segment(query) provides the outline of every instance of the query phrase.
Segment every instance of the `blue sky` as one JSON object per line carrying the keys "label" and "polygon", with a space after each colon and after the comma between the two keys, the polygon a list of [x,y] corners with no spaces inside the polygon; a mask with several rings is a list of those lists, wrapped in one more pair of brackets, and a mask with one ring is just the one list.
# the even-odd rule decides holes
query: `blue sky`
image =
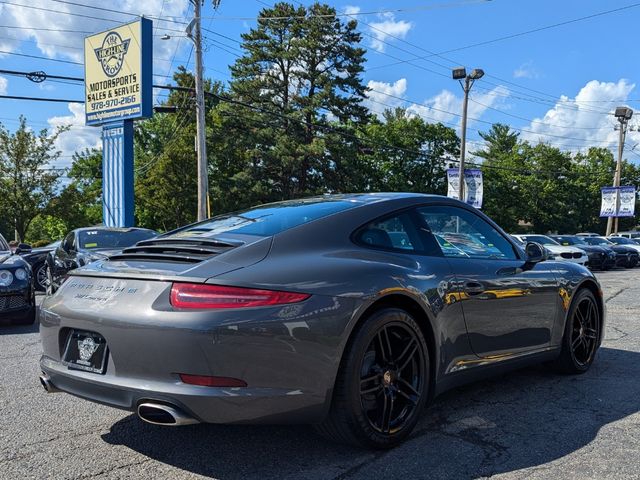
{"label": "blue sky", "polygon": [[[611,112],[616,105],[627,105],[638,110],[636,125],[640,125],[640,90],[636,85],[640,76],[636,42],[633,34],[640,20],[640,6],[475,47],[471,45],[631,5],[633,1],[562,0],[406,0],[386,1],[368,0],[328,1],[341,13],[353,13],[359,21],[368,60],[364,80],[372,89],[368,105],[375,113],[388,106],[403,106],[431,121],[438,120],[458,129],[462,90],[450,77],[450,66],[482,67],[487,75],[473,87],[470,104],[469,149],[478,148],[478,130],[487,130],[492,122],[503,122],[521,130],[522,137],[535,141],[542,140],[572,151],[592,145],[614,147],[617,137]],[[83,32],[105,30],[116,23],[98,19],[133,20],[133,16],[70,4],[74,3],[183,21],[192,13],[187,0],[114,0],[108,4],[94,0],[1,0],[0,7],[0,51],[47,57],[62,62],[0,54],[0,68],[11,70],[43,70],[50,74],[82,76],[82,66],[64,62],[81,62]],[[224,0],[216,13],[208,1],[203,12],[203,26],[219,35],[206,32],[205,75],[224,81],[229,79],[227,66],[235,60],[241,34],[253,26],[260,10],[268,3],[261,0]],[[0,121],[12,130],[19,114],[25,114],[34,128],[72,123],[73,127],[58,143],[64,154],[59,165],[67,166],[74,149],[99,144],[99,129],[84,127],[82,106],[0,99]],[[165,75],[190,58],[189,68],[194,68],[189,41],[180,34],[183,24],[155,22],[154,74]],[[48,81],[38,85],[16,76],[0,75],[0,94],[82,99],[83,86]],[[639,132],[631,132],[627,141],[628,159],[640,161]],[[160,35],[167,33],[175,37],[161,42]],[[154,83],[165,83],[166,78],[156,76]],[[442,55],[418,59],[436,52]]]}

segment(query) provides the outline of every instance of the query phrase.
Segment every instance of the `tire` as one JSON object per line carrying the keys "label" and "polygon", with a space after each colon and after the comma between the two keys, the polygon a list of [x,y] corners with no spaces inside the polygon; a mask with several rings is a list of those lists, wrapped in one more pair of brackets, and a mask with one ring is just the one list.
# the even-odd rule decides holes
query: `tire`
{"label": "tire", "polygon": [[395,308],[384,308],[369,315],[353,334],[344,353],[336,381],[329,415],[316,429],[321,434],[332,441],[377,449],[388,449],[401,443],[413,430],[426,403],[429,391],[430,377],[428,348],[419,326],[407,311]]}
{"label": "tire", "polygon": [[35,284],[36,291],[44,292],[46,291],[47,273],[47,262],[42,262],[33,268]]}
{"label": "tire", "polygon": [[581,374],[587,372],[595,359],[601,336],[602,318],[595,297],[589,289],[583,288],[577,292],[572,302],[567,316],[560,355],[552,364],[553,368],[560,373],[571,374]]}

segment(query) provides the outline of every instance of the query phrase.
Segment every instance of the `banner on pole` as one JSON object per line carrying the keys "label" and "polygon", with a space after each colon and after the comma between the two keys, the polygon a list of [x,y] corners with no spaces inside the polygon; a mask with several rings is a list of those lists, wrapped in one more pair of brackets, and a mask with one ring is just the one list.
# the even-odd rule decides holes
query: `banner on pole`
{"label": "banner on pole", "polygon": [[600,217],[616,217],[617,207],[618,193],[617,188],[613,187],[602,187],[601,190],[601,204]]}
{"label": "banner on pole", "polygon": [[[464,181],[465,185],[464,191],[465,197],[464,202],[478,209],[482,208],[483,196],[483,177],[480,169],[465,169]],[[459,169],[447,169],[447,183],[448,185],[447,196],[451,198],[458,199],[459,185],[460,180],[459,175]]]}
{"label": "banner on pole", "polygon": [[619,189],[619,204],[617,216],[620,217],[633,217],[634,215],[635,209],[636,191],[634,186],[621,186]]}
{"label": "banner on pole", "polygon": [[622,186],[620,187],[604,187],[601,189],[602,195],[600,217],[633,217],[635,213],[636,191],[635,186]]}

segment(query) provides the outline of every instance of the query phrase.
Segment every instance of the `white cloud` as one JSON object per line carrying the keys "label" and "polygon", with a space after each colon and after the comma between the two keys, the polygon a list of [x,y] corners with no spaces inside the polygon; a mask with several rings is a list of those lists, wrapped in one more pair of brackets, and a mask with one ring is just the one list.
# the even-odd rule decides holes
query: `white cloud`
{"label": "white cloud", "polygon": [[8,80],[4,77],[0,77],[0,94],[3,95],[7,94],[8,88]]}
{"label": "white cloud", "polygon": [[[616,148],[618,141],[618,132],[614,131],[615,120],[611,114],[617,106],[623,105],[636,85],[622,78],[617,82],[602,82],[595,80],[589,81],[578,93],[575,98],[561,96],[554,107],[549,110],[540,118],[536,118],[525,129],[534,133],[523,132],[521,138],[535,143],[543,141],[574,151],[594,146]],[[634,144],[640,142],[640,132],[630,130],[627,135],[627,143]]]}
{"label": "white cloud", "polygon": [[380,21],[370,23],[372,38],[371,43],[371,47],[381,53],[385,51],[385,42],[392,40],[391,36],[404,39],[413,25],[409,22],[402,20],[396,21],[393,13],[389,12],[379,15]]}
{"label": "white cloud", "polygon": [[[86,33],[100,32],[116,25],[134,20],[135,16],[100,11],[68,4],[53,3],[49,0],[31,0],[23,6],[0,4],[0,16],[4,25],[23,27],[23,29],[12,29],[0,27],[0,37],[4,37],[0,42],[1,49],[9,51],[18,51],[22,42],[29,41],[35,43],[44,56],[79,62],[83,61],[83,39]],[[154,71],[163,74],[168,72],[171,58],[180,42],[180,48],[175,59],[180,60],[182,51],[190,44],[182,32],[184,25],[154,20],[154,33],[161,35],[165,33],[176,36],[166,41],[161,41],[159,36],[154,36]],[[176,0],[164,2],[160,0],[146,0],[142,2],[135,0],[113,0],[108,4],[111,9],[143,15],[159,15],[162,10],[162,17],[184,17],[190,0]],[[105,5],[102,0],[83,0],[83,4],[101,7]],[[28,6],[87,16],[91,18],[28,8]],[[36,30],[37,28],[52,29],[52,31]],[[179,32],[167,31],[167,29],[180,31]],[[63,33],[59,30],[72,30]]]}
{"label": "white cloud", "polygon": [[513,73],[513,78],[523,78],[534,79],[539,78],[540,74],[534,67],[532,61],[528,61],[519,66]]}
{"label": "white cloud", "polygon": [[365,100],[364,105],[377,115],[381,117],[385,109],[403,106],[403,102],[401,98],[393,98],[396,97],[403,97],[407,88],[407,80],[403,78],[391,83],[370,80],[367,85],[370,90],[367,94],[368,100]]}
{"label": "white cloud", "polygon": [[344,12],[347,15],[356,15],[360,13],[361,9],[361,7],[348,5],[348,6],[345,7]]}
{"label": "white cloud", "polygon": [[101,148],[100,128],[84,126],[85,118],[84,104],[67,104],[71,115],[63,116],[56,116],[52,117],[47,120],[52,130],[59,126],[70,126],[71,129],[61,134],[56,141],[55,147],[62,152],[62,157],[57,166],[70,166],[70,156],[87,148]]}
{"label": "white cloud", "polygon": [[[427,100],[421,105],[413,105],[408,108],[409,112],[413,113],[422,117],[429,122],[433,122],[454,123],[460,126],[461,120],[462,104],[463,100],[462,95],[458,96],[448,90],[444,90],[435,96]],[[505,86],[498,86],[485,93],[472,95],[475,101],[470,101],[468,107],[468,120],[467,125],[470,126],[478,122],[473,119],[480,119],[487,109],[494,107],[504,101],[509,91]]]}

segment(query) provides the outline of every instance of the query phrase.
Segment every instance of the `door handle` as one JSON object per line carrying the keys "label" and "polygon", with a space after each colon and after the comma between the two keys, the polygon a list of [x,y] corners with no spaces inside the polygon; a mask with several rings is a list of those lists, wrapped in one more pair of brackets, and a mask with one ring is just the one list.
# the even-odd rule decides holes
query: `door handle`
{"label": "door handle", "polygon": [[479,282],[475,281],[468,281],[464,283],[464,291],[469,295],[477,295],[482,293],[486,290],[483,284]]}

